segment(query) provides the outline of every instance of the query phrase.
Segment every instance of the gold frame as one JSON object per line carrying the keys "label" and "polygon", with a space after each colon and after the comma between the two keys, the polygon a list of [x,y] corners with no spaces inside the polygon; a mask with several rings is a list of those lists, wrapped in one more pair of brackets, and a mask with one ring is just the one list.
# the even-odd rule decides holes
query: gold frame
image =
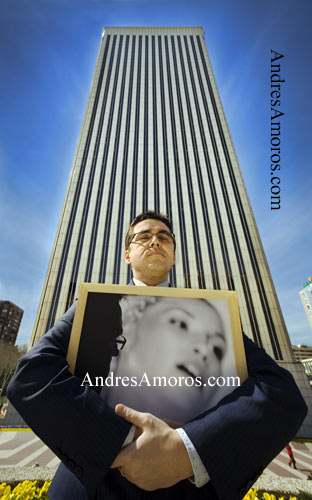
{"label": "gold frame", "polygon": [[186,289],[166,287],[139,286],[82,283],[80,287],[77,305],[68,349],[67,358],[71,373],[75,373],[83,322],[89,294],[99,293],[129,295],[156,296],[182,298],[201,298],[216,301],[226,301],[229,314],[237,376],[239,376],[241,383],[248,377],[247,367],[238,306],[237,295],[235,291],[212,290],[196,289]]}

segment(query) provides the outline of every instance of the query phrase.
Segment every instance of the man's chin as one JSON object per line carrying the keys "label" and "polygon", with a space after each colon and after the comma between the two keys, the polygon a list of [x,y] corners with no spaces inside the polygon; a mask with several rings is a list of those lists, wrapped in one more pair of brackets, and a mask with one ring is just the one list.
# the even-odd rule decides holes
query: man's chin
{"label": "man's chin", "polygon": [[168,271],[168,267],[166,264],[163,259],[153,259],[155,260],[149,262],[147,266],[149,272],[153,273],[154,276],[159,276],[166,272],[170,272]]}
{"label": "man's chin", "polygon": [[148,262],[150,264],[157,263],[161,263],[162,265],[166,265],[166,260],[164,256],[160,254],[155,254],[147,256]]}

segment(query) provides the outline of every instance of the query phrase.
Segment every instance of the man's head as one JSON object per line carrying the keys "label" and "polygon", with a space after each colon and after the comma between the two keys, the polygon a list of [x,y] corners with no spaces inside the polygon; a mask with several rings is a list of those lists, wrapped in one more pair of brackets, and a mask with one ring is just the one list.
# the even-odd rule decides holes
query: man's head
{"label": "man's head", "polygon": [[156,285],[168,279],[168,274],[175,262],[175,239],[172,230],[172,226],[170,220],[164,215],[150,210],[138,215],[131,223],[125,239],[125,260],[131,267],[135,278],[149,285]]}

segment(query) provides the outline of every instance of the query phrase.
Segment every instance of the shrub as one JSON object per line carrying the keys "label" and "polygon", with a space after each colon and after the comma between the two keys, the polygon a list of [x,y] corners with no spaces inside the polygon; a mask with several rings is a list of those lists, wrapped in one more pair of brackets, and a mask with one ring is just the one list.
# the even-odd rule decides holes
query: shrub
{"label": "shrub", "polygon": [[35,500],[39,499],[44,500],[48,500],[47,491],[49,487],[51,482],[45,481],[42,487],[38,486],[38,481],[28,481],[26,480],[21,483],[17,484],[14,488],[6,483],[0,484],[0,500]]}

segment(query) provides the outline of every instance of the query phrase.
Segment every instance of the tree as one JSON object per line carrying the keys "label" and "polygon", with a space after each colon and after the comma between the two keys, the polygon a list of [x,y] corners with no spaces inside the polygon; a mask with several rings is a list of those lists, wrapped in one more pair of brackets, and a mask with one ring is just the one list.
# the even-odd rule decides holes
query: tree
{"label": "tree", "polygon": [[27,346],[15,346],[4,341],[0,341],[0,397],[4,394],[9,381],[13,374],[18,360],[27,350]]}

